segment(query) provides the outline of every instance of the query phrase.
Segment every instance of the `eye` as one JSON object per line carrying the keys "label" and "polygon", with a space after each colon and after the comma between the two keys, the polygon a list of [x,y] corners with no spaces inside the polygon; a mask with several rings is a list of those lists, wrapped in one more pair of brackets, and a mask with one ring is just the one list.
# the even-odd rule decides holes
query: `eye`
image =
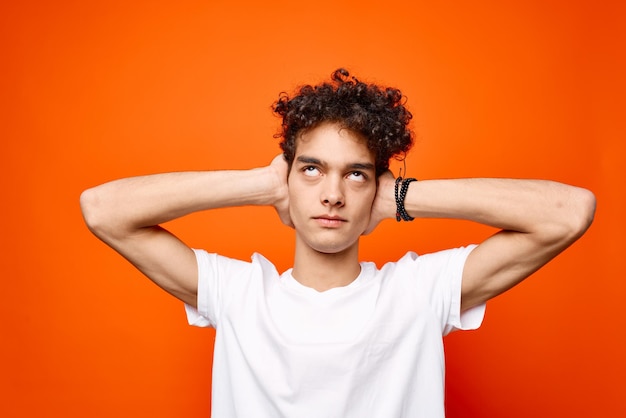
{"label": "eye", "polygon": [[367,180],[367,176],[362,172],[358,171],[354,171],[348,174],[348,176],[349,179],[359,182],[364,182]]}
{"label": "eye", "polygon": [[317,167],[313,166],[305,166],[304,168],[303,166],[302,172],[307,176],[315,176],[319,175],[319,171]]}

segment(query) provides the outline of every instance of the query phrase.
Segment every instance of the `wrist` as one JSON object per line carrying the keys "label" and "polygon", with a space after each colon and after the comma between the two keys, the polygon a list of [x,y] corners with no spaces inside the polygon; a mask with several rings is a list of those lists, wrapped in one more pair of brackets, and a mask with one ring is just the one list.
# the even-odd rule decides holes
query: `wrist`
{"label": "wrist", "polygon": [[270,165],[259,169],[259,175],[265,179],[263,183],[266,188],[266,201],[262,204],[277,207],[283,205],[285,201],[288,201],[287,165],[281,155],[273,160]]}
{"label": "wrist", "polygon": [[271,167],[261,167],[257,168],[249,169],[250,187],[250,201],[248,204],[259,206],[272,206],[278,198],[278,194],[279,183]]}
{"label": "wrist", "polygon": [[393,176],[390,172],[389,174],[384,174],[379,177],[379,182],[377,196],[379,212],[382,219],[395,219],[397,207],[396,203],[394,189],[395,191],[395,180]]}
{"label": "wrist", "polygon": [[396,222],[405,221],[413,221],[414,219],[407,211],[405,207],[405,202],[409,187],[411,183],[418,180],[414,178],[406,178],[398,177],[395,181],[394,188],[394,192],[396,207]]}

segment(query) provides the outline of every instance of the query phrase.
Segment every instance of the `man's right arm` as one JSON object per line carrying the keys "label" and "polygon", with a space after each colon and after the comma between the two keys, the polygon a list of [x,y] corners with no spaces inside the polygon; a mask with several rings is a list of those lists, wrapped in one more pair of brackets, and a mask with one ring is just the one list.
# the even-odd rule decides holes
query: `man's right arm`
{"label": "man's right arm", "polygon": [[160,174],[116,180],[84,191],[80,197],[81,209],[88,227],[95,235],[119,253],[159,286],[184,302],[195,307],[197,303],[197,289],[198,277],[196,260],[193,251],[179,239],[159,225],[194,212],[217,208],[250,205],[267,205],[275,207],[283,223],[289,225],[287,187],[286,183],[287,165],[281,156],[277,156],[270,166],[250,170],[232,171],[186,172]]}

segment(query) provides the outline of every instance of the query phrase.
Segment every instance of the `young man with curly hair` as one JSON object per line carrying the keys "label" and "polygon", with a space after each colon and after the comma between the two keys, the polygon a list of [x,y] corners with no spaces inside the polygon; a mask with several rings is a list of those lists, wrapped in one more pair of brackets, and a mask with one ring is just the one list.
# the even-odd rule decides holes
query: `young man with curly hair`
{"label": "young man with curly hair", "polygon": [[[580,237],[592,222],[596,199],[588,190],[549,181],[533,180],[478,179],[425,180],[395,179],[387,169],[390,157],[407,152],[412,143],[408,124],[411,117],[398,90],[364,83],[340,69],[333,74],[331,82],[302,87],[293,98],[282,95],[273,108],[282,118],[282,153],[268,166],[250,170],[171,173],[119,180],[85,191],[80,200],[88,228],[161,287],[185,303],[190,324],[216,327],[214,358],[212,412],[214,417],[444,417],[444,362],[442,336],[456,329],[476,329],[482,321],[486,301],[518,284]],[[245,205],[274,206],[283,222],[296,230],[294,267],[281,274],[262,255],[254,254],[250,263],[190,248],[158,224],[201,210]],[[359,238],[385,219],[409,220],[419,217],[457,218],[498,227],[501,231],[478,244],[420,256],[412,252],[381,267],[358,259]]]}

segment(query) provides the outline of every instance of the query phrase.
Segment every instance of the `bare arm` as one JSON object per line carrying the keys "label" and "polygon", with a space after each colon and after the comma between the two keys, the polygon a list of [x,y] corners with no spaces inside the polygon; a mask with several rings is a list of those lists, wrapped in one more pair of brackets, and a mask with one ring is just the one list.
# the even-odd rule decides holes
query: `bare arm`
{"label": "bare arm", "polygon": [[80,201],[83,214],[88,227],[95,235],[127,259],[149,278],[166,291],[192,306],[196,306],[197,286],[197,266],[193,251],[179,239],[163,228],[159,224],[199,211],[223,207],[250,205],[270,205],[275,207],[284,223],[290,223],[287,213],[286,163],[278,156],[269,167],[237,171],[187,172],[161,174],[117,180],[89,189],[82,193]]}
{"label": "bare arm", "polygon": [[[463,273],[462,296],[462,311],[478,305],[516,285],[549,261],[570,245],[584,233],[591,224],[595,209],[595,198],[592,193],[585,189],[544,180],[483,179],[456,179],[452,180],[430,180],[411,183],[404,205],[411,216],[425,218],[449,218],[470,220],[502,229],[480,244],[468,257]],[[379,180],[379,190],[373,210],[372,229],[380,219],[395,217],[394,180],[392,174],[386,173]]]}

